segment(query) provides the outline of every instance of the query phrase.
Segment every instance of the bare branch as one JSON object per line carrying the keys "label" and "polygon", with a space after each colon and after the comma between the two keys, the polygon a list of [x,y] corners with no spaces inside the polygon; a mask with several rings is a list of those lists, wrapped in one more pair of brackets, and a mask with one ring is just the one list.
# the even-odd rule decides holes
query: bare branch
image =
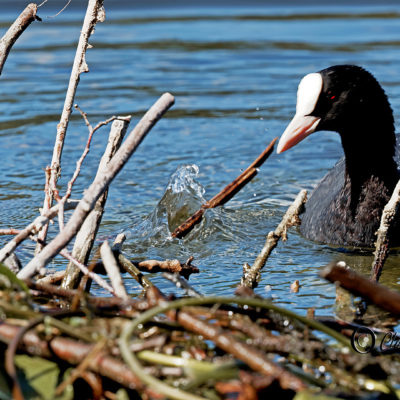
{"label": "bare branch", "polygon": [[243,268],[243,275],[241,281],[241,285],[244,285],[253,288],[257,285],[260,273],[273,249],[275,248],[280,238],[286,241],[287,230],[289,227],[298,223],[298,216],[302,209],[307,197],[307,193],[306,190],[301,190],[292,204],[288,209],[283,217],[281,222],[275,230],[268,233],[266,241],[262,250],[251,267],[247,263]]}
{"label": "bare branch", "polygon": [[388,251],[390,246],[389,239],[389,233],[391,225],[395,218],[398,214],[400,203],[400,180],[397,184],[389,201],[384,208],[382,214],[379,228],[377,234],[376,249],[374,253],[374,260],[372,265],[371,276],[371,280],[378,282],[385,261],[388,255]]}
{"label": "bare branch", "polygon": [[107,273],[115,292],[117,296],[127,301],[130,298],[127,293],[122,279],[118,265],[111,248],[108,242],[104,241],[100,248],[100,252],[104,267],[106,269]]}
{"label": "bare branch", "polygon": [[30,24],[36,19],[37,7],[36,3],[30,3],[19,16],[11,26],[6,33],[0,40],[0,75],[1,75],[5,62],[12,47],[16,41],[19,37]]}
{"label": "bare branch", "polygon": [[[77,235],[72,253],[73,257],[82,263],[87,264],[102,217],[107,196],[108,189],[98,199],[95,207],[86,219],[79,231]],[[130,117],[119,117],[113,123],[110,132],[107,146],[99,165],[97,174],[101,174],[104,170],[111,159],[120,146],[129,124]],[[62,287],[71,289],[76,287],[79,283],[80,271],[71,263],[67,266],[65,278],[63,278]],[[99,123],[96,127],[100,127]]]}
{"label": "bare branch", "polygon": [[61,232],[33,259],[18,274],[19,278],[24,279],[28,278],[36,274],[40,269],[45,267],[47,263],[69,243],[72,238],[76,235],[87,216],[94,207],[98,199],[125,164],[147,134],[156,123],[171,106],[174,102],[174,98],[170,93],[165,93],[147,112],[132,131],[126,140],[109,163],[107,169],[104,173],[97,175],[93,182],[86,191],[82,199],[62,232]]}
{"label": "bare branch", "polygon": [[[58,212],[59,205],[57,204],[50,209],[42,215],[36,218],[35,220],[22,230],[9,242],[0,250],[0,262],[2,262],[13,253],[16,248],[26,239],[31,235],[37,234],[42,228],[45,225],[52,219],[57,216]],[[80,201],[73,200],[69,200],[64,207],[67,209],[72,209],[76,208]]]}
{"label": "bare branch", "polygon": [[[66,133],[78,83],[82,72],[88,72],[88,67],[86,63],[85,56],[88,45],[89,38],[92,33],[97,22],[102,22],[104,19],[103,4],[103,0],[89,0],[87,9],[82,28],[72,69],[63,109],[60,121],[57,127],[57,134],[52,157],[51,166],[50,188],[55,189],[57,185],[57,181],[60,174],[60,169],[61,157]],[[46,192],[43,209],[44,214],[51,206],[54,195],[51,190]],[[47,224],[38,237],[40,242],[44,242],[47,235]],[[39,242],[36,249],[36,253],[42,250],[42,246]]]}
{"label": "bare branch", "polygon": [[61,249],[60,254],[61,255],[67,259],[72,262],[81,270],[84,275],[86,275],[95,281],[98,285],[111,293],[112,295],[117,296],[117,295],[113,288],[103,279],[98,275],[91,271],[83,264],[73,258],[70,253],[69,254],[66,250],[62,250]]}

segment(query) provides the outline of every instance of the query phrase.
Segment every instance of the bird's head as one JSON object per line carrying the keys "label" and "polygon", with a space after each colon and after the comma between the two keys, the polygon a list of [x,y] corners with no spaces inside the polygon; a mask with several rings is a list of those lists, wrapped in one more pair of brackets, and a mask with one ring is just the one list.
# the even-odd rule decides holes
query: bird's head
{"label": "bird's head", "polygon": [[[342,135],[351,130],[355,136],[362,132],[372,131],[371,127],[378,128],[380,124],[393,127],[393,119],[392,112],[385,93],[375,78],[367,71],[360,67],[352,65],[337,65],[305,76],[298,86],[296,112],[294,117],[282,135],[276,152],[280,153],[292,147],[314,132],[323,130],[336,131]],[[353,140],[362,140],[362,137],[357,137]]]}

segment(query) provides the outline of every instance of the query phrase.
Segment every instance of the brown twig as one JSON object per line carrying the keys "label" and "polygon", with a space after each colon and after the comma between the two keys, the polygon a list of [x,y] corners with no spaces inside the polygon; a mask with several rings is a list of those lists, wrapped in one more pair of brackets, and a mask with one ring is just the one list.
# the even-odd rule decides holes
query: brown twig
{"label": "brown twig", "polygon": [[227,202],[258,174],[258,169],[266,160],[272,152],[277,138],[274,138],[267,147],[245,171],[210,200],[201,206],[201,208],[178,227],[174,231],[171,235],[172,237],[181,238],[187,234],[193,229],[195,225],[201,222],[203,215],[206,209],[223,205]]}
{"label": "brown twig", "polygon": [[350,269],[345,267],[343,262],[340,262],[329,265],[320,271],[320,276],[330,281],[338,284],[355,295],[360,296],[372,303],[396,315],[400,315],[400,294],[396,291],[391,290],[378,283],[372,281]]}
{"label": "brown twig", "polygon": [[82,199],[63,230],[34,258],[19,272],[18,277],[21,279],[25,279],[34,275],[64,248],[77,233],[82,225],[87,216],[94,207],[99,198],[125,164],[147,134],[156,123],[172,105],[174,102],[174,98],[170,93],[165,93],[146,113],[129,135],[125,141],[109,163],[106,171],[95,178],[93,182],[86,191]]}
{"label": "brown twig", "polygon": [[[84,297],[84,302],[93,306],[95,310],[101,311],[103,309],[115,309],[125,310],[128,308],[141,311],[147,310],[149,306],[148,302],[144,300],[137,300],[129,299],[128,301],[124,301],[116,297],[108,297],[90,296],[86,294]],[[27,280],[26,282],[29,288],[48,295],[63,298],[72,299],[78,294],[78,290],[65,289],[54,285]]]}
{"label": "brown twig", "polygon": [[282,389],[291,389],[296,391],[306,388],[305,384],[298,378],[278,365],[272,362],[261,352],[252,346],[246,344],[238,340],[231,334],[215,326],[197,318],[182,309],[177,315],[177,319],[180,324],[188,330],[203,336],[206,339],[211,340],[220,348],[244,362],[254,370],[259,372],[267,376],[271,376],[279,381]]}
{"label": "brown twig", "polygon": [[287,229],[299,222],[298,216],[303,207],[307,197],[307,193],[305,190],[301,190],[292,204],[288,209],[283,217],[281,222],[275,230],[268,233],[266,241],[262,250],[251,267],[247,263],[243,268],[243,275],[241,281],[241,285],[247,286],[253,288],[257,286],[257,283],[260,277],[260,273],[273,249],[277,246],[278,241],[282,236],[282,240],[287,240]]}
{"label": "brown twig", "polygon": [[98,357],[101,351],[106,345],[106,338],[101,338],[92,348],[79,364],[64,381],[59,384],[55,390],[54,394],[57,396],[61,395],[67,387],[69,385],[73,384],[73,382],[83,374],[90,366],[93,363],[94,359]]}
{"label": "brown twig", "polygon": [[37,17],[36,15],[37,11],[37,5],[34,3],[30,3],[19,16],[11,26],[6,33],[0,40],[0,76],[2,72],[3,67],[11,49],[14,44],[19,37],[24,31]]}
{"label": "brown twig", "polygon": [[182,264],[180,261],[175,259],[176,260],[166,260],[162,261],[156,260],[147,260],[136,263],[135,264],[139,270],[152,273],[159,272],[165,272],[178,273],[183,276],[187,278],[190,274],[195,273],[199,273],[199,269],[191,264],[185,264],[187,263]]}
{"label": "brown twig", "polygon": [[11,235],[9,236],[17,235],[21,233],[21,230],[14,229],[10,228],[11,229],[0,229],[0,235]]}
{"label": "brown twig", "polygon": [[379,228],[377,232],[378,236],[377,235],[376,248],[374,254],[374,259],[371,271],[371,280],[376,282],[378,281],[383,268],[384,263],[388,255],[390,245],[389,234],[391,225],[398,213],[400,205],[400,180],[397,184],[389,201],[384,208],[382,214]]}
{"label": "brown twig", "polygon": [[[18,343],[19,348],[24,348],[26,352],[30,354],[47,358],[52,358],[55,356],[71,364],[79,364],[91,351],[94,345],[84,343],[71,339],[60,337],[56,337],[49,341],[40,339],[38,335],[32,331],[27,331]],[[89,369],[113,380],[117,380],[121,384],[131,389],[139,388],[143,387],[140,381],[122,361],[103,353],[98,353],[91,362]],[[8,343],[16,337],[21,328],[4,322],[0,326],[0,341]]]}

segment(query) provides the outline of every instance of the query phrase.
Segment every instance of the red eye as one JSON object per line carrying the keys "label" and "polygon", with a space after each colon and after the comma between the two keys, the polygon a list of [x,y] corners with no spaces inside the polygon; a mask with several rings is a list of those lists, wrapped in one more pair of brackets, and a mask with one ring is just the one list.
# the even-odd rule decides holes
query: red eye
{"label": "red eye", "polygon": [[333,100],[337,97],[334,95],[329,98],[332,100]]}

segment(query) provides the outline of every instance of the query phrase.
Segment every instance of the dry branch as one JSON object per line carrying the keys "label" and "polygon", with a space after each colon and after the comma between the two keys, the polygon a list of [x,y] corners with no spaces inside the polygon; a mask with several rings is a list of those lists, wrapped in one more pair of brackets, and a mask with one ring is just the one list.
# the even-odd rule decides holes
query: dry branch
{"label": "dry branch", "polygon": [[174,283],[177,288],[182,288],[185,292],[186,295],[190,297],[202,297],[202,294],[201,294],[191,286],[189,284],[187,280],[181,277],[178,273],[173,273],[175,274],[164,272],[163,277],[169,280]]}
{"label": "dry branch", "polygon": [[181,263],[179,260],[175,259],[173,260],[166,260],[162,261],[156,260],[147,260],[136,263],[135,264],[140,271],[151,272],[155,273],[156,272],[165,272],[178,273],[186,277],[190,276],[191,273],[199,273],[199,269],[197,267],[193,266],[189,263]]}
{"label": "dry branch", "polygon": [[93,280],[101,287],[106,290],[111,294],[116,296],[116,294],[114,290],[106,281],[83,264],[73,258],[64,248],[59,251],[60,255],[61,255],[77,266],[83,274],[87,276]]}
{"label": "dry branch", "polygon": [[351,268],[342,266],[343,262],[333,264],[329,265],[320,271],[320,276],[331,282],[337,283],[342,287],[349,291],[356,296],[360,296],[383,309],[400,316],[400,294],[396,291],[391,290],[380,284],[372,281],[350,269]]}
{"label": "dry branch", "polygon": [[[47,358],[52,358],[55,356],[71,364],[79,364],[90,352],[95,345],[80,342],[71,339],[60,337],[56,337],[50,341],[40,339],[38,335],[32,331],[28,331],[23,337],[20,343],[20,348],[23,348],[27,353]],[[123,385],[130,388],[138,388],[143,387],[141,383],[126,365],[121,361],[105,354],[104,352],[99,352],[90,365],[89,369],[111,379],[116,380]],[[8,344],[18,333],[20,327],[3,322],[0,326],[0,340]]]}
{"label": "dry branch", "polygon": [[282,240],[286,240],[287,232],[288,228],[298,223],[298,216],[306,202],[307,194],[306,190],[301,190],[292,204],[288,209],[283,217],[281,222],[275,230],[268,233],[266,241],[263,248],[257,257],[252,267],[247,264],[243,267],[243,275],[240,284],[252,288],[256,286],[259,279],[260,273],[273,249],[277,246],[278,241],[282,236]]}
{"label": "dry branch", "polygon": [[400,203],[400,180],[397,184],[389,201],[384,208],[382,214],[379,228],[377,232],[378,236],[377,235],[376,248],[374,254],[374,259],[371,272],[371,280],[378,282],[385,261],[388,255],[390,245],[389,236],[390,227],[395,218],[398,214]]}
{"label": "dry branch", "polygon": [[[88,41],[90,36],[94,31],[96,23],[104,21],[105,16],[103,6],[103,0],[89,0],[87,9],[82,28],[72,69],[63,109],[60,121],[57,126],[57,132],[51,164],[51,173],[49,183],[47,189],[43,206],[43,214],[51,207],[53,199],[53,192],[56,188],[61,169],[61,157],[66,133],[78,83],[82,72],[88,72],[88,67],[86,63],[85,56],[88,45]],[[43,249],[41,243],[46,240],[48,224],[39,235],[39,241],[36,250],[36,254]]]}
{"label": "dry branch", "polygon": [[37,7],[36,3],[30,3],[19,16],[11,26],[6,33],[0,40],[0,75],[1,75],[5,62],[12,47],[16,41],[19,37],[30,24],[36,19]]}
{"label": "dry branch", "polygon": [[23,268],[17,276],[21,279],[25,279],[34,275],[62,250],[78,232],[87,216],[94,207],[98,199],[125,164],[147,134],[155,124],[174,103],[174,98],[170,93],[165,93],[146,113],[129,135],[123,144],[109,163],[106,171],[96,177],[91,185],[86,191],[82,199],[62,232],[61,232],[34,258]]}
{"label": "dry branch", "polygon": [[182,238],[192,230],[196,224],[200,223],[203,215],[206,209],[216,207],[226,203],[258,174],[258,169],[266,160],[272,152],[277,138],[274,138],[267,147],[248,168],[234,180],[209,201],[202,205],[200,209],[174,230],[171,237]]}
{"label": "dry branch", "polygon": [[117,296],[125,300],[130,299],[127,293],[121,277],[120,270],[109,243],[106,241],[100,246],[100,252],[103,263],[111,282],[113,288]]}
{"label": "dry branch", "polygon": [[259,372],[267,376],[271,376],[275,379],[279,380],[281,387],[285,389],[291,389],[296,391],[306,388],[305,384],[298,378],[278,365],[270,361],[265,354],[261,352],[254,347],[246,344],[238,340],[231,334],[213,325],[193,316],[184,310],[180,310],[177,314],[177,319],[180,324],[188,330],[200,335],[204,338],[213,341],[218,347],[231,354],[248,365],[254,370]]}
{"label": "dry branch", "polygon": [[[57,204],[37,218],[35,220],[22,230],[9,242],[0,250],[0,262],[2,262],[13,253],[16,248],[26,239],[30,236],[38,233],[42,228],[46,224],[52,219],[58,215],[59,205]],[[64,207],[66,210],[75,209],[78,205],[80,201],[74,200],[68,200]]]}
{"label": "dry branch", "polygon": [[[95,207],[88,216],[77,234],[72,253],[73,257],[83,264],[87,264],[101,220],[104,210],[105,204],[108,192],[107,188],[97,201]],[[107,165],[118,149],[126,132],[129,123],[130,117],[122,119],[118,119],[113,122],[110,132],[107,146],[98,168],[97,174],[103,173]],[[61,285],[65,288],[74,288],[78,286],[80,275],[80,271],[73,263],[69,263],[66,270],[66,274]]]}

